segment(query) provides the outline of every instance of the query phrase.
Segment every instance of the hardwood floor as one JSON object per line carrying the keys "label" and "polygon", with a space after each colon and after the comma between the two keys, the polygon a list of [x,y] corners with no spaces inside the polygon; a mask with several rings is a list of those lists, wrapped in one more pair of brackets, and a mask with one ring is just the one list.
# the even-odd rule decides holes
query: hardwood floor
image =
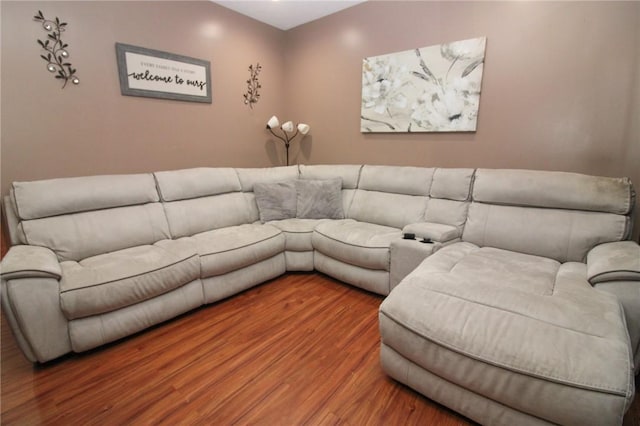
{"label": "hardwood floor", "polygon": [[[321,274],[289,274],[212,306],[207,306],[129,338],[87,353],[70,355],[42,366],[33,366],[20,353],[3,316],[1,358],[1,422],[8,425],[64,424],[68,425],[141,424],[262,424],[266,425],[337,424],[368,425],[466,425],[469,421],[387,377],[379,367],[379,339],[377,309],[382,298],[340,283]],[[624,424],[638,424],[639,405],[637,397]]]}
{"label": "hardwood floor", "polygon": [[289,274],[215,305],[205,307],[116,343],[87,353],[68,356],[42,366],[33,366],[20,353],[4,319],[2,325],[1,424],[248,424],[281,425],[316,424],[429,424],[462,425],[468,421],[388,378],[379,367],[379,339],[377,309],[382,298],[345,285],[319,274]]}

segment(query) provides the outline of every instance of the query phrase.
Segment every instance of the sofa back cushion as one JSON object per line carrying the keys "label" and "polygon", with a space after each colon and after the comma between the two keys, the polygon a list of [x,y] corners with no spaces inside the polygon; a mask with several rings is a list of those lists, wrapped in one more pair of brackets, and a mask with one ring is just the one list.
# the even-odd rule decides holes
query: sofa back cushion
{"label": "sofa back cushion", "polygon": [[234,168],[191,168],[191,169],[157,172],[154,175],[158,184],[158,190],[162,200],[167,202],[180,200],[191,199],[213,195],[241,191],[240,181]]}
{"label": "sofa back cushion", "polygon": [[299,165],[300,175],[300,179],[309,180],[327,180],[337,178],[342,179],[342,200],[343,214],[349,211],[358,183],[362,166],[360,165]]}
{"label": "sofa back cushion", "polygon": [[98,210],[24,221],[20,225],[26,242],[31,245],[48,247],[54,251],[60,261],[72,260],[79,261],[86,258],[135,246],[152,244],[160,240],[170,238],[170,234],[161,203],[149,203],[142,205]]}
{"label": "sofa back cushion", "polygon": [[355,190],[357,187],[362,167],[362,165],[299,165],[299,179],[323,180],[339,177],[342,179],[342,188],[344,189]]}
{"label": "sofa back cushion", "polygon": [[298,166],[294,165],[290,166],[273,167],[263,168],[235,168],[241,185],[241,190],[244,192],[253,192],[253,185],[258,182],[265,183],[286,181],[298,178]]}
{"label": "sofa back cushion", "polygon": [[572,261],[583,261],[591,248],[602,243],[627,239],[630,232],[629,215],[633,204],[634,192],[629,179],[590,176],[572,173],[522,170],[496,170],[478,169],[474,181],[472,199],[462,239],[480,246],[489,246],[552,258],[561,262]]}
{"label": "sofa back cushion", "polygon": [[434,173],[431,186],[429,193],[430,197],[425,214],[424,221],[454,226],[458,229],[461,236],[466,219],[468,207],[470,202],[472,184],[475,170],[468,168],[437,168]]}
{"label": "sofa back cushion", "polygon": [[15,200],[16,213],[21,220],[36,219],[70,213],[74,213],[105,208],[117,207],[141,204],[160,201],[152,174],[134,174],[132,175],[110,175],[64,178],[26,182],[14,182],[12,186],[12,194]]}
{"label": "sofa back cushion", "polygon": [[594,176],[575,173],[527,170],[489,169],[477,169],[473,192],[473,200],[486,203],[551,208],[604,212],[625,215],[629,214],[633,206],[634,196],[632,185],[628,178],[614,178]]}
{"label": "sofa back cushion", "polygon": [[195,168],[190,169],[160,172],[155,173],[159,191],[164,202],[164,207],[170,231],[173,238],[179,238],[219,228],[244,224],[252,222],[247,201],[241,191],[241,184],[236,170],[231,168]]}
{"label": "sofa back cushion", "polygon": [[359,182],[350,207],[346,213],[346,217],[360,221],[398,228],[402,228],[408,224],[423,221],[427,206],[428,197],[432,182],[434,172],[433,168],[389,166],[376,166],[364,165],[361,170]]}
{"label": "sofa back cushion", "polygon": [[144,244],[150,244],[169,237],[169,230],[152,174],[147,174],[133,175],[98,176],[67,178],[29,182],[15,182],[12,189],[13,203],[18,221],[18,231],[21,240],[28,244],[47,247],[53,250],[60,260],[80,260],[91,256]]}

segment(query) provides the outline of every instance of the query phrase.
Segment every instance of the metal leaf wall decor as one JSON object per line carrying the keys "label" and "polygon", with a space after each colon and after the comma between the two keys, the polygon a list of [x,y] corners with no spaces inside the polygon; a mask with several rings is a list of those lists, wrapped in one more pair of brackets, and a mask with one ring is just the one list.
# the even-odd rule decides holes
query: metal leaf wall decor
{"label": "metal leaf wall decor", "polygon": [[257,62],[256,66],[250,65],[248,69],[250,73],[250,78],[246,81],[248,86],[247,93],[243,94],[244,99],[244,103],[252,108],[254,103],[257,103],[260,97],[259,90],[262,87],[258,80],[258,75],[262,69],[261,65]]}
{"label": "metal leaf wall decor", "polygon": [[47,62],[47,70],[55,75],[56,79],[64,80],[63,89],[69,81],[77,85],[80,81],[75,74],[77,70],[73,68],[68,59],[70,55],[67,49],[68,45],[61,38],[61,33],[65,31],[67,23],[62,21],[57,17],[53,20],[49,20],[44,17],[42,11],[38,11],[38,14],[34,16],[34,19],[42,24],[43,29],[48,32],[47,38],[43,41],[38,38],[37,42],[46,53],[40,55],[43,60]]}

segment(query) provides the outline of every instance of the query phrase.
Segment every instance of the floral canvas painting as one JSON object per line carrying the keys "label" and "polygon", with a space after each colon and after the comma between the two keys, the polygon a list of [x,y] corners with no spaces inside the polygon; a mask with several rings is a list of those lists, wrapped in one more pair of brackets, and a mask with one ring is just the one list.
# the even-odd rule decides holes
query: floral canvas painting
{"label": "floral canvas painting", "polygon": [[486,41],[486,37],[482,37],[367,58],[363,59],[361,122],[361,132],[443,132],[476,131]]}

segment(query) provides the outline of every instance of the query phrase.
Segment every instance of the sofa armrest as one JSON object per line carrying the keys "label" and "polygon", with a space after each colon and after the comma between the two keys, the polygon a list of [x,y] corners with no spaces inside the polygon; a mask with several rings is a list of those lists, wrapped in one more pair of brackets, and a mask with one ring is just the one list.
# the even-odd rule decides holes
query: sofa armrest
{"label": "sofa armrest", "polygon": [[8,280],[22,278],[54,278],[59,281],[62,273],[59,262],[54,252],[47,248],[38,246],[22,245],[18,245],[10,248],[0,264],[0,275],[3,280]]}
{"label": "sofa armrest", "polygon": [[587,278],[592,285],[594,284],[612,281],[640,281],[640,245],[632,241],[618,241],[620,242],[605,243],[595,247],[587,254]]}
{"label": "sofa armrest", "polygon": [[28,360],[35,362],[44,362],[58,357],[72,350],[69,336],[68,323],[60,308],[59,282],[61,275],[61,267],[54,252],[45,247],[25,245],[17,245],[11,247],[0,264],[0,300],[4,314],[19,346]]}
{"label": "sofa armrest", "polygon": [[412,234],[416,237],[433,241],[434,242],[445,242],[453,240],[461,236],[461,230],[455,227],[456,226],[427,222],[420,222],[407,225],[402,230],[403,234]]}

